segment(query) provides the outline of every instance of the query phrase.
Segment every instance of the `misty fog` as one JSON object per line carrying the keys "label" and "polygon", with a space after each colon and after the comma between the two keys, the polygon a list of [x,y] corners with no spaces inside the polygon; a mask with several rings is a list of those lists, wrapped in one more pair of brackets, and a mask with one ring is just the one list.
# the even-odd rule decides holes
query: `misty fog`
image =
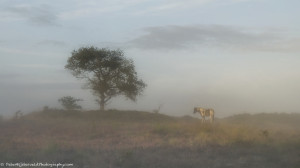
{"label": "misty fog", "polygon": [[[0,15],[1,34],[0,45],[0,110],[2,115],[12,115],[17,111],[29,112],[39,110],[46,106],[54,108],[61,108],[57,100],[61,97],[70,95],[85,100],[80,103],[84,109],[98,109],[95,99],[89,90],[82,88],[84,81],[75,79],[64,67],[68,58],[73,50],[83,46],[93,45],[98,47],[119,48],[125,51],[125,56],[134,60],[138,75],[147,83],[147,87],[142,96],[138,97],[137,102],[128,101],[123,97],[114,98],[107,108],[114,109],[128,109],[148,111],[152,111],[162,104],[161,113],[175,116],[192,115],[193,107],[198,106],[216,109],[216,117],[223,117],[238,113],[281,112],[299,112],[300,84],[300,59],[299,55],[300,51],[299,23],[294,16],[300,12],[296,8],[298,2],[284,3],[284,12],[277,12],[278,8],[282,6],[282,2],[264,1],[235,1],[227,0],[222,3],[217,1],[189,1],[183,4],[178,1],[170,2],[131,1],[127,4],[116,1],[91,2],[81,6],[75,3],[62,2],[60,7],[55,3],[46,1],[21,3],[6,1],[2,3]],[[252,9],[260,9],[264,5],[268,10],[258,10],[254,14]],[[241,11],[242,6],[245,10]]]}

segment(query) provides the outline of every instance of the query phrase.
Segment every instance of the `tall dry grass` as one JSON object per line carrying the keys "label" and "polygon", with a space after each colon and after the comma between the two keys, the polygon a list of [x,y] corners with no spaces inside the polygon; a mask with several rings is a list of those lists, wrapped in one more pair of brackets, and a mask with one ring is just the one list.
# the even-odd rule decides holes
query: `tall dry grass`
{"label": "tall dry grass", "polygon": [[[298,165],[298,160],[300,145],[300,127],[295,127],[296,122],[293,122],[292,126],[288,126],[289,122],[274,123],[259,116],[256,121],[254,116],[230,118],[217,120],[214,124],[207,123],[203,124],[196,118],[181,118],[145,112],[131,111],[119,111],[113,110],[104,112],[94,111],[83,112],[73,111],[47,110],[26,115],[19,119],[1,121],[0,126],[0,158],[5,161],[24,161],[28,162],[39,161],[68,162],[73,162],[78,166],[98,167],[99,164],[105,167],[156,167],[177,167],[181,166],[194,167],[201,161],[208,161],[207,167],[231,167],[255,165],[252,161],[270,166],[272,162],[278,163],[274,166],[287,164],[293,166]],[[273,124],[256,124],[265,121]],[[280,153],[284,153],[286,157],[280,157]],[[291,117],[286,113],[287,118]],[[294,116],[292,121],[296,120]]]}

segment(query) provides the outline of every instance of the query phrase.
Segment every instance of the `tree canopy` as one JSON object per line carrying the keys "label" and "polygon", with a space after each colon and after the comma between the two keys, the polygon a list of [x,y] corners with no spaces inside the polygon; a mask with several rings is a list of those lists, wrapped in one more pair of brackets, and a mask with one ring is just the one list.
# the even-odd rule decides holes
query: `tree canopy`
{"label": "tree canopy", "polygon": [[146,85],[141,79],[138,79],[133,60],[125,58],[123,51],[119,49],[115,50],[111,50],[106,48],[97,49],[99,48],[93,47],[83,47],[73,51],[72,56],[68,58],[67,64],[65,68],[71,71],[74,76],[78,78],[87,80],[86,86],[93,91],[93,94],[98,98],[97,101],[100,105],[100,110],[104,110],[106,104],[114,97],[119,95],[123,95],[133,101],[136,101],[137,96],[141,94]]}

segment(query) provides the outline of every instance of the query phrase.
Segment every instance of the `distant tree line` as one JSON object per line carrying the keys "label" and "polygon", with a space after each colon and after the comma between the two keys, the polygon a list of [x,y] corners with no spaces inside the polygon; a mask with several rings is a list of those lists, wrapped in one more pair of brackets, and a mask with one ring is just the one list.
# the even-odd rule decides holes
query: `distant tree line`
{"label": "distant tree line", "polygon": [[82,99],[78,99],[71,96],[65,96],[63,97],[58,100],[64,108],[64,109],[69,110],[78,110],[83,108],[81,106],[76,103],[83,100]]}

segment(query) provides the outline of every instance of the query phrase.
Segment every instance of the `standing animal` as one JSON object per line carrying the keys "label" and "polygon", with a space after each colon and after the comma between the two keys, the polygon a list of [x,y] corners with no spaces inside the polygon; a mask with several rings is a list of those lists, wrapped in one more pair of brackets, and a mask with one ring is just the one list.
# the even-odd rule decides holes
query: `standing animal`
{"label": "standing animal", "polygon": [[205,121],[205,117],[207,117],[205,116],[210,117],[210,122],[213,123],[214,121],[214,110],[212,109],[207,109],[199,107],[195,107],[194,110],[194,114],[198,112],[198,114],[199,112],[202,118],[202,123],[206,122]]}

